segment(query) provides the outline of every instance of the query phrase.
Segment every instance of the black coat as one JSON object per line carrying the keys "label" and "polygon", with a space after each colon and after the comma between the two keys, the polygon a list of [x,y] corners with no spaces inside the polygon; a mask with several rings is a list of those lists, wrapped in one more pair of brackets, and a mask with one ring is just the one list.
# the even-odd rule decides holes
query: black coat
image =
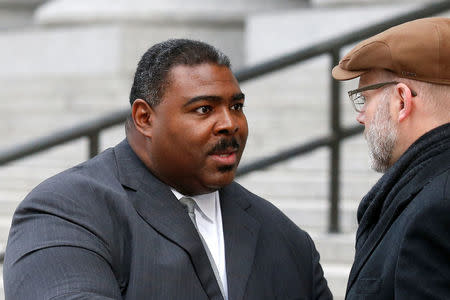
{"label": "black coat", "polygon": [[357,237],[355,260],[349,278],[346,299],[380,299],[384,300],[395,299],[450,299],[450,125],[447,124],[422,136],[380,180],[362,202],[359,210],[360,226]]}

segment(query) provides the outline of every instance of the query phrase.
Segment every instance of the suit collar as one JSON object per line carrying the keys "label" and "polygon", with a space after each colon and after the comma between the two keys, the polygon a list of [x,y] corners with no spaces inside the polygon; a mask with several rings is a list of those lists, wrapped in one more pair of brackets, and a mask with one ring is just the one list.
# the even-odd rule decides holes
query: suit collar
{"label": "suit collar", "polygon": [[226,265],[228,285],[228,291],[229,299],[244,299],[246,285],[252,269],[257,243],[260,223],[250,215],[247,211],[251,206],[249,202],[244,196],[245,195],[241,187],[235,183],[231,184],[220,191],[220,198],[222,213],[225,247]]}
{"label": "suit collar", "polygon": [[[187,196],[193,199],[196,203],[198,207],[197,208],[203,218],[213,223],[215,223],[217,219],[216,212],[216,208],[219,203],[219,194],[217,190],[211,193],[193,196]],[[175,195],[179,201],[182,197],[187,197],[184,195],[175,190],[176,189],[171,188],[171,190]]]}
{"label": "suit collar", "polygon": [[171,191],[169,187],[154,176],[144,165],[133,151],[126,140],[125,140],[114,148],[117,166],[119,171],[119,179],[123,186],[129,189],[129,198],[139,215],[153,228],[161,234],[185,250],[189,255],[198,277],[206,293],[210,299],[223,299],[218,285],[207,255],[197,232],[193,224],[185,210]]}
{"label": "suit collar", "polygon": [[447,164],[442,164],[443,161],[447,162],[450,161],[450,149],[439,155],[435,156],[431,162],[424,167],[399,191],[394,200],[388,207],[384,208],[384,212],[361,248],[356,252],[355,260],[350,273],[347,288],[347,294],[354,283],[360,271],[367,261],[370,256],[392,224],[410,202],[423,188],[427,184],[435,177],[449,168]]}
{"label": "suit collar", "polygon": [[[158,232],[184,249],[190,256],[196,272],[205,291],[210,299],[222,299],[221,293],[206,253],[197,232],[188,215],[168,186],[155,177],[145,166],[133,151],[126,140],[125,140],[114,148],[119,175],[119,179],[122,185],[130,189],[129,198],[136,210],[143,219]],[[225,254],[229,299],[243,299],[246,285],[252,269],[260,225],[247,211],[251,206],[242,188],[237,183],[232,183],[219,191],[225,244]]]}
{"label": "suit collar", "polygon": [[143,177],[150,175],[153,176],[149,170],[145,166],[139,158],[132,149],[127,140],[126,139],[114,147],[114,151],[118,173],[119,180],[123,186],[125,186],[131,189],[136,190],[141,186]]}

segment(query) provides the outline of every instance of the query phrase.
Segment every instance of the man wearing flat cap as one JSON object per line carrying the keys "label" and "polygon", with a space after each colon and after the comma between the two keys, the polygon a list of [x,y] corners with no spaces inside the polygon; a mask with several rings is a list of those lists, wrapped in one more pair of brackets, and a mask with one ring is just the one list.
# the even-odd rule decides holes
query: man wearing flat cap
{"label": "man wearing flat cap", "polygon": [[347,80],[359,77],[359,88],[348,93],[354,107],[358,114],[356,120],[365,126],[364,134],[368,144],[372,168],[384,174],[376,184],[361,201],[357,214],[359,225],[357,232],[355,260],[348,281],[346,299],[450,299],[450,18],[427,18],[417,20],[393,27],[358,44],[347,54],[333,70],[333,77],[338,80]]}

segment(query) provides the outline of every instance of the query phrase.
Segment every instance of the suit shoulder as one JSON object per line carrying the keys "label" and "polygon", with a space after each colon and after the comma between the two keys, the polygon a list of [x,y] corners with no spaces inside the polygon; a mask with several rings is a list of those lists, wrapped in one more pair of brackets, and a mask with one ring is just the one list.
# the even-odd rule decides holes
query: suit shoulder
{"label": "suit shoulder", "polygon": [[269,201],[255,194],[244,187],[238,183],[234,182],[231,185],[237,197],[233,198],[240,202],[241,206],[249,206],[255,213],[264,214],[275,215],[275,217],[279,217],[283,218],[286,217],[278,208]]}
{"label": "suit shoulder", "polygon": [[45,180],[33,189],[30,194],[34,194],[44,192],[52,192],[63,195],[78,194],[81,189],[84,193],[88,191],[87,186],[93,186],[107,182],[112,183],[113,178],[117,178],[117,169],[115,163],[113,148],[112,150],[111,148],[104,151],[97,156],[93,158],[68,169],[61,172]]}
{"label": "suit shoulder", "polygon": [[104,210],[107,207],[120,205],[123,206],[121,199],[124,199],[124,191],[118,179],[113,149],[108,149],[103,152],[94,158],[68,169],[45,180],[33,189],[21,202],[17,208],[15,214],[20,214],[25,213],[30,210],[35,210],[51,212],[57,213],[63,209],[68,210],[75,214],[84,211],[86,207],[90,207],[92,212]]}
{"label": "suit shoulder", "polygon": [[[304,268],[308,265],[312,267],[312,264],[318,263],[319,256],[316,249],[313,241],[308,233],[299,227],[291,220],[278,208],[270,202],[263,198],[249,191],[237,183],[232,183],[234,192],[231,196],[235,199],[241,198],[240,201],[245,203],[244,209],[246,213],[256,220],[260,225],[260,233],[261,243],[264,244],[264,241],[271,245],[274,244],[278,247],[284,247],[289,250],[290,255],[292,255],[293,261],[300,261]],[[304,253],[301,255],[298,253]]]}
{"label": "suit shoulder", "polygon": [[[117,188],[112,180],[116,180],[114,174],[114,151],[110,149],[103,152],[95,158],[62,172],[44,181],[29,193],[17,208],[14,214],[10,232],[10,243],[10,249],[17,249],[9,253],[18,252],[10,257],[14,260],[28,253],[44,247],[58,245],[71,245],[96,251],[109,260],[109,245],[114,245],[118,239],[125,235],[116,235],[126,231],[126,209],[131,209],[126,201],[126,195],[121,186]],[[50,228],[54,229],[51,235],[46,234]]]}
{"label": "suit shoulder", "polygon": [[279,230],[288,234],[291,233],[302,236],[304,238],[309,239],[309,235],[305,231],[300,228],[290,219],[277,207],[269,201],[251,192],[239,184],[234,182],[232,187],[240,194],[239,198],[244,201],[248,201],[248,205],[247,212],[250,214],[262,224],[275,228],[279,228]]}

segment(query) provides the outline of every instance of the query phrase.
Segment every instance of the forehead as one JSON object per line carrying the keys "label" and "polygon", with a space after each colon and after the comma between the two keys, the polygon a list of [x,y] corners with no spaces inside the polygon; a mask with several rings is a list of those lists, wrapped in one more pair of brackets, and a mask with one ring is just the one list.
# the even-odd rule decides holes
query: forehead
{"label": "forehead", "polygon": [[228,67],[210,63],[201,64],[192,66],[186,65],[178,65],[172,68],[171,69],[168,74],[168,89],[184,89],[186,90],[213,87],[211,88],[228,87],[240,88],[236,79]]}

